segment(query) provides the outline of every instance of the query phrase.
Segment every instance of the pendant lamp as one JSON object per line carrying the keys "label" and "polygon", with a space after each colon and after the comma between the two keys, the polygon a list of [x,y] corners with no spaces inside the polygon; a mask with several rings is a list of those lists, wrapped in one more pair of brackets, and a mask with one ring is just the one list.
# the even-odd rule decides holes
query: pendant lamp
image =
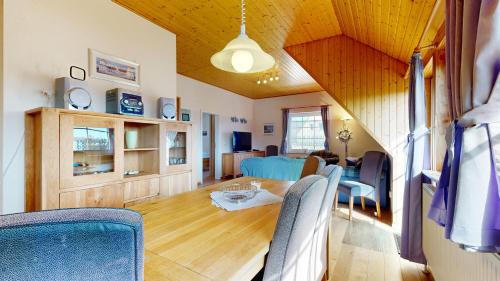
{"label": "pendant lamp", "polygon": [[275,63],[275,61],[273,57],[262,50],[258,43],[247,36],[245,26],[245,4],[243,0],[241,2],[241,30],[239,36],[228,43],[223,50],[215,54],[211,58],[211,63],[218,68],[225,71],[237,73],[252,73],[264,71],[273,67]]}

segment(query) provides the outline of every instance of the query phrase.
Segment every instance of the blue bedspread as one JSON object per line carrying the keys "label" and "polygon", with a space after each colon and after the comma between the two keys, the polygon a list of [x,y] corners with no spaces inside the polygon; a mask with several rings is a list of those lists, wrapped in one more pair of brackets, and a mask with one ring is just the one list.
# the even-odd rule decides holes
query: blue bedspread
{"label": "blue bedspread", "polygon": [[270,157],[257,157],[245,159],[241,163],[241,170],[243,175],[257,177],[274,179],[278,180],[295,181],[299,179],[304,165],[305,159],[298,159],[279,156],[272,156]]}
{"label": "blue bedspread", "polygon": [[[293,181],[297,181],[300,177],[304,165],[305,159],[299,159],[280,156],[273,156],[271,157],[257,157],[245,159],[241,163],[241,169],[243,176],[248,176],[280,180]],[[341,180],[359,181],[359,169],[349,167],[344,168]],[[386,181],[384,175],[381,180],[381,192],[386,195],[381,197],[381,207],[388,207],[388,190]],[[339,202],[347,203],[349,199],[347,195],[340,193],[339,196]],[[360,199],[355,197],[355,203],[360,205]],[[375,205],[369,200],[367,200],[367,205]]]}

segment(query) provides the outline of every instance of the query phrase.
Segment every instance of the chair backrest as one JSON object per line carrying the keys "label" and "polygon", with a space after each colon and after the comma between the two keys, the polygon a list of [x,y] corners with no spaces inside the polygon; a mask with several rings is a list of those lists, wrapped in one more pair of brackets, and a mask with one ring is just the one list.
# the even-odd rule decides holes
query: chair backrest
{"label": "chair backrest", "polygon": [[325,167],[325,160],[320,157],[316,156],[308,156],[306,160],[305,161],[303,169],[300,178],[303,178],[310,175],[316,175],[319,171]]}
{"label": "chair backrest", "polygon": [[372,186],[376,189],[378,189],[382,173],[384,162],[386,158],[386,154],[382,152],[378,151],[367,151],[363,157],[362,164],[360,172],[360,182]]}
{"label": "chair backrest", "polygon": [[320,266],[317,271],[325,272],[327,268],[326,246],[328,234],[328,230],[331,217],[335,194],[337,190],[340,179],[342,175],[343,168],[341,166],[333,165],[329,165],[319,171],[319,175],[320,175],[328,179],[328,185],[321,205],[320,214],[316,227],[316,231],[315,235],[319,238],[315,239],[318,243],[316,250],[316,256],[323,262],[318,264]]}
{"label": "chair backrest", "polygon": [[266,147],[266,157],[271,156],[278,156],[278,146],[274,145],[269,145],[267,146]]}
{"label": "chair backrest", "polygon": [[141,215],[130,210],[122,209],[67,209],[7,215],[0,217],[0,280],[101,280],[142,281],[144,277],[144,262],[143,221]]}
{"label": "chair backrest", "polygon": [[315,248],[318,244],[316,240],[317,236],[314,235],[317,222],[320,213],[321,205],[329,181],[320,175],[312,175],[298,181],[292,185],[284,198],[266,263],[263,280],[268,281],[295,280],[319,280],[323,273],[316,271],[319,263],[323,262],[314,256]]}

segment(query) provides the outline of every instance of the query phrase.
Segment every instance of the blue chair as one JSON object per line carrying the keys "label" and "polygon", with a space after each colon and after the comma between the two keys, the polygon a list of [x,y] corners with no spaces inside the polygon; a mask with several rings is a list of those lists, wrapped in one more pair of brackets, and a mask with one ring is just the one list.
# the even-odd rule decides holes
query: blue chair
{"label": "blue chair", "polygon": [[342,166],[332,165],[328,165],[320,171],[318,174],[328,179],[328,184],[324,198],[321,206],[320,217],[318,223],[316,227],[317,231],[317,235],[321,235],[321,245],[326,245],[326,247],[321,248],[321,259],[325,260],[326,272],[326,276],[328,280],[330,280],[329,257],[329,242],[329,229],[334,199],[343,170]]}
{"label": "blue chair", "polygon": [[144,280],[144,260],[143,221],[141,215],[130,210],[122,209],[67,209],[5,215],[0,217],[0,280],[6,281],[35,280],[65,280],[140,281]]}
{"label": "blue chair", "polygon": [[328,181],[324,177],[317,175],[310,175],[298,181],[290,187],[284,198],[266,263],[263,278],[264,281],[299,280],[321,280],[325,273],[326,267],[326,261],[325,256],[321,254],[326,247],[324,240],[317,234],[324,229],[318,227],[318,221],[323,217],[322,212],[322,203],[328,187]]}
{"label": "blue chair", "polygon": [[349,220],[352,220],[352,216],[354,200],[354,197],[361,197],[362,210],[365,210],[365,197],[376,202],[377,217],[381,219],[380,202],[380,181],[382,174],[383,165],[386,158],[386,154],[378,151],[370,151],[365,153],[360,172],[360,177],[359,181],[340,181],[335,200],[335,209],[337,208],[338,200],[338,193],[341,192],[349,196]]}

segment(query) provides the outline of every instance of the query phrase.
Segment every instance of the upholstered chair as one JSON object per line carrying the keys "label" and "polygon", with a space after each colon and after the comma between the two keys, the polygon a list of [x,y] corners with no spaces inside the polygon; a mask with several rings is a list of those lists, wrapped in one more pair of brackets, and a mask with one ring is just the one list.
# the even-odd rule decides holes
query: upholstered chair
{"label": "upholstered chair", "polygon": [[267,157],[272,156],[278,156],[278,146],[274,145],[269,145],[267,146],[266,147],[266,152],[265,156]]}
{"label": "upholstered chair", "polygon": [[380,181],[382,174],[383,165],[386,158],[386,154],[378,151],[370,151],[365,153],[360,172],[360,177],[359,181],[340,181],[335,200],[335,210],[337,206],[338,196],[338,192],[341,192],[349,196],[349,219],[352,220],[352,214],[354,201],[354,197],[361,197],[362,210],[365,210],[365,198],[375,201],[377,214],[378,218],[381,218],[380,203]]}
{"label": "upholstered chair", "polygon": [[[319,175],[320,175],[328,179],[328,185],[322,203],[321,207],[320,214],[316,228],[316,233],[320,238],[321,243],[318,244],[322,246],[316,250],[320,251],[321,259],[328,262],[320,264],[326,267],[320,270],[326,273],[328,278],[329,266],[328,267],[329,256],[329,228],[334,200],[334,199],[342,173],[343,169],[341,166],[333,165],[329,165],[319,171]],[[323,245],[327,245],[324,248]]]}
{"label": "upholstered chair", "polygon": [[339,161],[339,155],[328,151],[322,150],[317,150],[319,151],[314,151],[309,154],[311,156],[318,156],[324,159],[326,163],[326,165],[337,165]]}
{"label": "upholstered chair", "polygon": [[326,163],[325,160],[320,157],[316,156],[308,156],[305,161],[303,169],[300,178],[303,178],[309,175],[315,175],[321,170],[324,168]]}
{"label": "upholstered chair", "polygon": [[21,280],[49,280],[53,281],[66,280],[121,281],[143,281],[144,271],[143,222],[141,215],[130,210],[98,208],[94,209],[68,209],[6,215],[0,217],[0,280],[8,281]]}
{"label": "upholstered chair", "polygon": [[326,247],[325,243],[320,235],[316,235],[317,233],[318,220],[322,217],[322,204],[328,185],[328,180],[322,176],[316,175],[310,175],[298,181],[290,187],[284,198],[266,263],[265,267],[263,280],[268,281],[298,280],[305,281],[320,281],[324,276],[324,270],[326,266],[326,260],[318,249]]}

